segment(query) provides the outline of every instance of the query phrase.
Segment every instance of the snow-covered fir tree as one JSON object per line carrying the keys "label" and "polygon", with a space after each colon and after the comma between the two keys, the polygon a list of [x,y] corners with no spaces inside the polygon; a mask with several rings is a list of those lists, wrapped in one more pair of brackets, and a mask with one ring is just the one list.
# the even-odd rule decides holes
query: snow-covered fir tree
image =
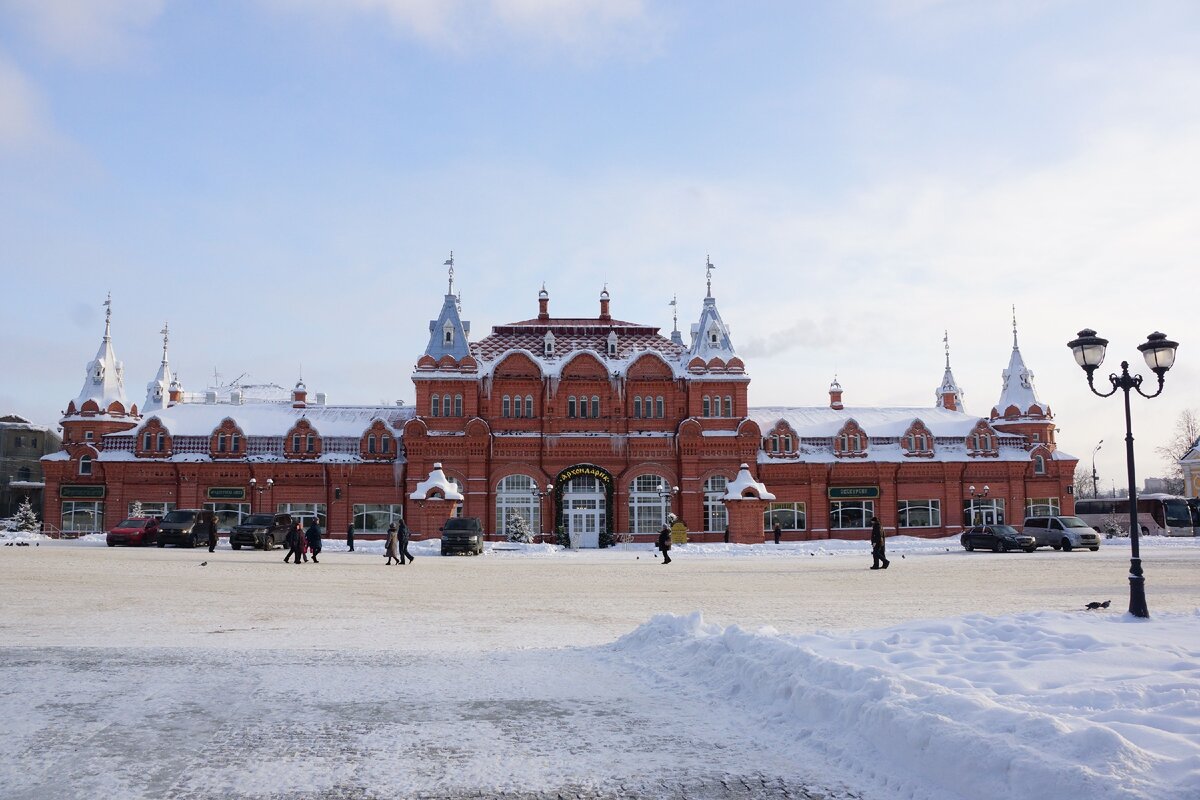
{"label": "snow-covered fir tree", "polygon": [[140,517],[144,516],[144,513],[141,501],[137,499],[132,505],[130,512],[130,517]]}
{"label": "snow-covered fir tree", "polygon": [[505,530],[508,541],[513,542],[528,543],[532,541],[532,533],[525,518],[518,514],[510,511],[505,521]]}
{"label": "snow-covered fir tree", "polygon": [[40,524],[37,513],[33,508],[28,495],[19,506],[13,519],[16,525],[16,530],[21,531],[35,531],[40,528]]}

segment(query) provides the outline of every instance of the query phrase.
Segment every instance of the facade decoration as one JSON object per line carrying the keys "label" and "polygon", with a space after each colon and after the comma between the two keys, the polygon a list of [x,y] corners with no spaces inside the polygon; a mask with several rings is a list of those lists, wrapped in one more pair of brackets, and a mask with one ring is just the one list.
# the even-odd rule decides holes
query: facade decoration
{"label": "facade decoration", "polygon": [[[736,541],[757,541],[778,521],[787,539],[867,538],[872,515],[891,532],[930,537],[957,533],[968,519],[1019,522],[1029,510],[1071,512],[1075,458],[1057,450],[1052,410],[1037,395],[1015,339],[999,399],[987,417],[968,415],[950,369],[947,335],[945,372],[932,407],[857,407],[835,377],[825,406],[750,407],[750,376],[712,294],[713,264],[706,260],[706,291],[688,341],[679,333],[675,298],[673,331],[614,318],[610,288],[602,287],[596,315],[552,317],[547,287],[537,292],[537,314],[473,339],[455,290],[452,255],[447,291],[412,371],[414,406],[333,406],[298,382],[293,391],[238,385],[188,395],[167,364],[165,327],[162,364],[142,409],[127,405],[106,319],[104,339],[82,391],[63,414],[64,448],[43,459],[47,489],[45,518],[66,528],[101,530],[117,522],[137,501],[150,514],[173,508],[213,508],[227,525],[254,510],[306,510],[317,514],[335,535],[353,520],[359,532],[381,534],[395,519],[407,518],[415,536],[437,536],[436,529],[423,530],[418,504],[431,501],[424,483],[437,475],[458,514],[480,518],[488,535],[501,540],[515,517],[549,542],[562,530],[588,547],[654,537],[669,512],[684,520],[690,541],[722,541],[728,526]],[[211,495],[211,487],[250,487],[238,498]],[[971,497],[970,485],[991,486],[987,499]],[[165,386],[168,400],[160,406],[155,391]]]}

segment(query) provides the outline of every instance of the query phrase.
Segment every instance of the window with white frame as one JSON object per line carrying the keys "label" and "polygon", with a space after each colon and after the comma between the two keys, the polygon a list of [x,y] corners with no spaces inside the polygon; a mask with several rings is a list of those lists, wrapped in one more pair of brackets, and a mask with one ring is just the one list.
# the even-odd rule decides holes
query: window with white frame
{"label": "window with white frame", "polygon": [[1025,517],[1042,516],[1056,516],[1060,514],[1060,502],[1058,497],[1049,497],[1047,498],[1027,498],[1025,501]]}
{"label": "window with white frame", "polygon": [[463,417],[463,399],[461,394],[456,394],[454,397],[454,417]]}
{"label": "window with white frame", "polygon": [[573,396],[568,397],[567,414],[568,418],[575,418],[577,415],[577,398]]}
{"label": "window with white frame", "polygon": [[642,418],[642,398],[638,396],[633,398],[633,418]]}
{"label": "window with white frame", "polygon": [[[141,515],[147,517],[162,517],[168,512],[175,509],[175,502],[148,502],[142,501],[140,504]],[[132,516],[139,501],[133,501],[128,504],[128,509],[127,513]]]}
{"label": "window with white frame", "polygon": [[224,531],[230,530],[242,522],[244,518],[251,513],[250,503],[229,503],[207,502],[202,505],[204,509],[214,512],[219,530]]}
{"label": "window with white frame", "polygon": [[512,516],[520,517],[526,522],[531,533],[536,534],[545,532],[541,529],[541,500],[534,492],[537,483],[533,477],[521,474],[507,476],[500,480],[496,489],[496,522],[494,531],[506,537]]}
{"label": "window with white frame", "polygon": [[440,395],[435,394],[431,396],[431,401],[430,405],[431,411],[430,416],[435,417],[440,416],[440,411],[441,407],[440,402]]}
{"label": "window with white frame", "polygon": [[501,415],[503,418],[507,418],[511,416],[511,399],[509,395],[505,395],[502,397],[501,410]]}
{"label": "window with white frame", "polygon": [[598,418],[601,416],[600,409],[600,398],[597,396],[592,396],[591,401],[591,412],[590,416],[593,418]]}
{"label": "window with white frame", "polygon": [[783,530],[795,530],[799,531],[806,530],[806,504],[802,502],[779,502],[770,504],[764,514],[764,531],[773,530],[777,522]]}
{"label": "window with white frame", "polygon": [[702,399],[702,417],[709,417],[711,414],[711,400],[709,396],[705,395]]}
{"label": "window with white frame", "polygon": [[831,530],[865,529],[870,527],[870,519],[874,514],[874,501],[870,500],[848,501],[839,501],[830,501],[830,522],[829,526]]}
{"label": "window with white frame", "polygon": [[724,417],[733,417],[733,401],[731,396],[726,396],[724,399]]}
{"label": "window with white frame", "polygon": [[723,532],[728,523],[727,511],[723,499],[722,499],[727,490],[728,480],[725,476],[715,475],[707,479],[704,485],[704,531],[715,532]]}
{"label": "window with white frame", "polygon": [[443,410],[442,416],[447,417],[451,417],[452,405],[452,397],[448,394],[443,396],[443,402],[442,400]]}
{"label": "window with white frame", "polygon": [[[658,418],[664,418],[664,400],[663,396],[657,396],[655,399],[655,411],[654,416]],[[648,397],[646,401],[650,401]]]}
{"label": "window with white frame", "polygon": [[327,527],[326,504],[322,503],[317,504],[295,503],[282,503],[277,505],[277,512],[281,513],[298,514],[303,513],[312,515],[315,514],[318,520],[318,524],[323,528]]}
{"label": "window with white frame", "polygon": [[986,498],[967,498],[963,500],[964,522],[965,526],[989,524],[1005,524],[1005,503],[1004,499]]}
{"label": "window with white frame", "polygon": [[531,419],[534,415],[534,402],[531,395],[527,395],[525,398],[525,416]]}
{"label": "window with white frame", "polygon": [[85,455],[80,457],[78,467],[78,474],[82,476],[90,475],[92,474],[93,460],[91,456]]}
{"label": "window with white frame", "polygon": [[61,529],[65,532],[87,532],[100,531],[104,529],[104,503],[96,501],[63,501],[61,508]]}
{"label": "window with white frame", "polygon": [[1034,471],[1036,475],[1044,475],[1046,472],[1046,467],[1045,458],[1039,454],[1033,457]]}
{"label": "window with white frame", "polygon": [[644,534],[657,532],[665,521],[670,508],[671,495],[663,495],[660,486],[669,486],[668,480],[658,475],[652,474],[644,474],[636,477],[630,484],[629,499],[629,521],[630,532],[636,534]]}
{"label": "window with white frame", "polygon": [[403,517],[403,506],[399,504],[353,504],[352,509],[356,533],[385,533],[391,524],[398,523]]}
{"label": "window with white frame", "polygon": [[898,502],[898,528],[918,528],[941,527],[941,517],[940,500],[935,499],[927,500],[902,500]]}

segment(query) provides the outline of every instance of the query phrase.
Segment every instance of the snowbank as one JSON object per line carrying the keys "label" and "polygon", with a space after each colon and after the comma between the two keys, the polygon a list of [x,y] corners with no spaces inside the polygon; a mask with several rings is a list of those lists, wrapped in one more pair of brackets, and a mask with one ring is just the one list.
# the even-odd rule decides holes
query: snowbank
{"label": "snowbank", "polygon": [[610,647],[613,658],[654,675],[667,693],[703,691],[711,697],[714,715],[747,714],[769,728],[772,741],[799,740],[823,753],[846,777],[854,776],[894,797],[1086,800],[1195,800],[1200,790],[1200,613],[1157,615],[1151,624],[1120,613],[1036,613],[1005,617],[975,615],[945,620],[913,622],[886,630],[784,637],[767,628],[757,633],[705,623],[698,611],[688,616],[658,615]]}

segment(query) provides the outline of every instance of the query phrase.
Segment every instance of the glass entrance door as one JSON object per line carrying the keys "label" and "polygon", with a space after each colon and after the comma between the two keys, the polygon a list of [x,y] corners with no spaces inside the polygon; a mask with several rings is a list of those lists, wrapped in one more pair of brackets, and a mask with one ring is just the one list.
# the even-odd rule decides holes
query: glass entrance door
{"label": "glass entrance door", "polygon": [[564,517],[572,543],[585,548],[599,548],[600,530],[604,530],[607,523],[605,494],[597,479],[591,476],[578,476],[570,481],[563,489],[563,505]]}

